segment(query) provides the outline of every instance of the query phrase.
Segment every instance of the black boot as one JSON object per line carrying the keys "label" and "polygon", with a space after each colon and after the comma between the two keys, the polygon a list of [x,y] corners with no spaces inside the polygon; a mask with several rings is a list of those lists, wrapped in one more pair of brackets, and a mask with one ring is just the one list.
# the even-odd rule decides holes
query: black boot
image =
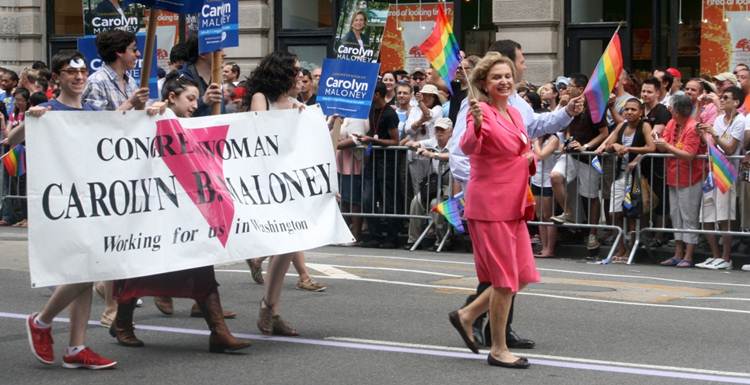
{"label": "black boot", "polygon": [[229,330],[225,322],[222,308],[218,292],[213,290],[202,302],[197,302],[202,311],[207,324],[211,332],[209,339],[209,352],[216,353],[233,352],[251,346],[250,341],[241,340],[234,337]]}
{"label": "black boot", "polygon": [[109,330],[110,335],[116,338],[118,343],[121,345],[129,347],[141,347],[145,344],[135,336],[134,331],[133,315],[136,305],[137,299],[134,299],[128,303],[118,303],[117,315]]}

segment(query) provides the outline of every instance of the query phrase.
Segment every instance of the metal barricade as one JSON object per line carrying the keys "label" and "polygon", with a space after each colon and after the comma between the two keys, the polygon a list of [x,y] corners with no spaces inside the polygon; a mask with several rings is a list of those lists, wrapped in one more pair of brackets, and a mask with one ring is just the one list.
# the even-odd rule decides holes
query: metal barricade
{"label": "metal barricade", "polygon": [[[718,198],[720,193],[718,186],[707,192],[703,190],[707,175],[707,155],[695,156],[701,169],[695,171],[693,161],[680,160],[672,154],[645,154],[640,158],[636,173],[638,178],[645,178],[651,187],[649,191],[649,204],[645,226],[641,226],[642,222],[638,222],[635,241],[628,259],[629,264],[633,262],[644,233],[678,233],[683,234],[733,236],[745,237],[750,236],[750,232],[741,231],[748,228],[746,211],[750,212],[750,202],[746,202],[746,188],[749,182],[741,177],[742,173],[738,173],[737,179],[728,192],[729,196],[725,217],[729,219],[730,225],[726,231],[715,229],[706,229],[705,224],[710,223],[715,226],[716,222],[725,221],[719,218]],[[677,162],[688,162],[688,181],[692,181],[694,173],[700,173],[700,179],[694,183],[676,188],[667,186],[667,160],[673,160]],[[673,223],[668,226],[667,221],[671,215],[670,211],[674,205],[679,209],[697,210],[695,217],[697,224],[690,228],[685,226],[679,227]],[[714,217],[707,216],[703,211],[704,193],[714,202]],[[695,202],[686,201],[686,194],[678,193],[679,189],[700,189],[699,198],[695,198]],[[744,157],[740,155],[726,156],[739,172],[739,161]],[[671,184],[680,180],[680,167],[676,167],[674,179]],[[731,227],[731,222],[735,222],[740,231],[734,231]],[[659,205],[653,205],[655,195],[659,200]],[[738,198],[740,204],[736,205]]]}
{"label": "metal barricade", "polygon": [[[542,202],[537,198],[536,213],[537,220],[528,222],[529,225],[550,226],[557,226],[578,229],[610,230],[615,233],[614,241],[606,256],[600,263],[610,263],[616,248],[623,236],[623,229],[619,226],[608,223],[607,215],[601,214],[609,212],[604,206],[611,188],[611,180],[616,173],[617,159],[616,155],[607,153],[598,155],[594,152],[580,152],[568,153],[556,151],[553,155],[541,161],[541,167],[537,166],[537,173],[541,173],[541,186],[537,186],[541,190],[548,188],[552,189],[552,197],[544,197],[542,192]],[[563,223],[551,222],[543,212],[543,206],[550,204],[544,200],[550,198],[554,215],[554,206],[563,207],[564,213],[568,213],[574,216]],[[601,165],[601,173],[592,167],[592,161],[596,157]],[[581,198],[586,198],[585,206],[581,205]],[[599,180],[592,186],[590,182],[595,179]],[[532,176],[532,186],[536,186],[534,180]],[[582,211],[586,219],[582,218]],[[602,216],[606,219],[602,223]]]}
{"label": "metal barricade", "polygon": [[[402,224],[397,220],[426,221],[426,226],[420,232],[411,249],[415,250],[435,224],[436,214],[431,214],[434,203],[446,199],[450,192],[452,181],[447,161],[440,162],[436,171],[431,159],[418,156],[409,147],[401,146],[382,147],[378,146],[358,146],[337,151],[339,186],[341,194],[340,208],[343,215],[352,218],[379,218],[385,222],[385,227],[369,228],[371,232],[388,232],[390,236],[397,236]],[[451,233],[448,225],[440,238],[437,251],[441,251]],[[359,233],[358,229],[354,229],[355,237]],[[410,223],[410,228],[416,224]]]}
{"label": "metal barricade", "polygon": [[2,176],[0,188],[0,218],[10,224],[18,222],[27,218],[26,185],[26,175],[18,176],[9,176],[4,166],[0,166],[0,173]]}

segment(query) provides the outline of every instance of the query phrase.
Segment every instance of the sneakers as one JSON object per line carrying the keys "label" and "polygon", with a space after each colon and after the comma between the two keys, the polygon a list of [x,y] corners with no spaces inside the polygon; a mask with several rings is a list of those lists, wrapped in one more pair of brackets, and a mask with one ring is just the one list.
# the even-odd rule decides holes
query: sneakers
{"label": "sneakers", "polygon": [[741,267],[742,272],[743,271],[750,271],[750,264],[746,264]]}
{"label": "sneakers", "polygon": [[586,248],[589,250],[593,250],[597,249],[601,246],[600,245],[595,234],[590,234],[587,239]]}
{"label": "sneakers", "polygon": [[298,281],[297,285],[297,289],[315,292],[320,292],[324,291],[327,287],[319,283],[312,280],[313,279],[307,279],[309,280],[302,281]]}
{"label": "sneakers", "polygon": [[118,362],[110,360],[99,355],[87,347],[74,355],[65,355],[63,358],[63,362],[62,366],[65,368],[83,368],[96,370],[100,369],[113,368]]}
{"label": "sneakers", "polygon": [[700,268],[706,268],[717,260],[717,258],[709,257],[704,261],[695,265],[695,267]]}
{"label": "sneakers", "polygon": [[707,265],[706,268],[713,270],[731,270],[732,268],[732,262],[731,260],[727,261],[723,259],[719,258],[718,257],[711,265]]}
{"label": "sneakers", "polygon": [[563,224],[567,222],[575,222],[575,220],[571,214],[563,213],[562,214],[555,216],[550,217],[550,220],[555,223],[559,224]]}
{"label": "sneakers", "polygon": [[40,328],[35,325],[34,320],[39,313],[33,313],[27,317],[26,326],[29,344],[33,355],[41,362],[45,364],[50,365],[54,363],[53,341],[51,333],[51,327],[47,328]]}

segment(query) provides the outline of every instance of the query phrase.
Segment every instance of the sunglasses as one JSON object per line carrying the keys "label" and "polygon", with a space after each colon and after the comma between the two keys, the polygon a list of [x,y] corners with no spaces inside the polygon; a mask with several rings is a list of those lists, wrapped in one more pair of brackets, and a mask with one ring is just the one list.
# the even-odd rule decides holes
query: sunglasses
{"label": "sunglasses", "polygon": [[726,95],[723,96],[719,99],[724,100],[735,100],[731,97]]}
{"label": "sunglasses", "polygon": [[412,77],[413,80],[418,81],[424,81],[425,79],[425,77],[421,77],[416,76]]}

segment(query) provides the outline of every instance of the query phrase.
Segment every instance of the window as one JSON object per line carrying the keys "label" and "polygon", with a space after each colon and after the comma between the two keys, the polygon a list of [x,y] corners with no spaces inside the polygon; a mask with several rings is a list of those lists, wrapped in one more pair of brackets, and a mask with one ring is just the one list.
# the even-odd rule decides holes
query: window
{"label": "window", "polygon": [[56,35],[83,35],[83,7],[81,1],[50,1],[49,4],[48,12],[54,14],[52,29],[52,33]]}
{"label": "window", "polygon": [[300,30],[306,29],[333,28],[335,23],[333,0],[285,0],[281,1],[282,29]]}

